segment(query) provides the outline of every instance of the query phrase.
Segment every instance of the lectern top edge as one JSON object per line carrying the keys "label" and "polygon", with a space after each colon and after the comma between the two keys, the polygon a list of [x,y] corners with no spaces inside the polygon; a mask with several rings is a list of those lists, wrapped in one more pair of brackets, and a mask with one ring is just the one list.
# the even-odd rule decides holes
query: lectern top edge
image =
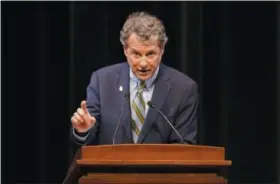
{"label": "lectern top edge", "polygon": [[155,147],[163,147],[167,148],[178,147],[184,148],[190,147],[198,149],[209,149],[224,150],[224,147],[215,146],[201,145],[197,145],[183,144],[177,143],[179,144],[118,144],[100,145],[92,145],[82,146],[82,149],[86,149],[95,147],[104,148],[121,147]]}

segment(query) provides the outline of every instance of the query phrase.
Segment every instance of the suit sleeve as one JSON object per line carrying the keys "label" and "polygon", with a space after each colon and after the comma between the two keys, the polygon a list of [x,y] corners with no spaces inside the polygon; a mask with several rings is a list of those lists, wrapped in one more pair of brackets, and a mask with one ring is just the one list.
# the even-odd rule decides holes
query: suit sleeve
{"label": "suit sleeve", "polygon": [[[186,143],[192,144],[196,144],[197,139],[198,115],[199,95],[198,91],[198,87],[196,83],[193,83],[191,87],[184,93],[186,94],[183,98],[180,104],[176,117],[174,124],[175,127],[178,131]],[[170,143],[179,143],[180,139],[177,134],[173,131],[172,132],[170,136]]]}
{"label": "suit sleeve", "polygon": [[87,87],[87,100],[86,98],[87,104],[87,108],[90,114],[96,118],[96,122],[93,127],[91,127],[89,131],[85,133],[81,134],[80,134],[73,129],[75,128],[72,128],[72,137],[74,142],[79,145],[86,145],[91,143],[96,137],[97,132],[98,134],[98,130],[100,119],[100,100],[98,84],[98,79],[97,72],[94,72],[91,77],[91,79],[89,84]]}

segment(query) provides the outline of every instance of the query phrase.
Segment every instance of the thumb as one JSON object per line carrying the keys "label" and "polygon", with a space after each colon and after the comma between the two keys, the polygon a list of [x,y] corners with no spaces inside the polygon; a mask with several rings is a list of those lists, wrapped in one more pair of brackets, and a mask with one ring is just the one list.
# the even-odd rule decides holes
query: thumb
{"label": "thumb", "polygon": [[86,101],[85,100],[81,102],[81,106],[82,110],[86,113],[88,113],[87,106],[86,105]]}
{"label": "thumb", "polygon": [[96,121],[95,117],[91,116],[90,117],[91,122],[95,123]]}

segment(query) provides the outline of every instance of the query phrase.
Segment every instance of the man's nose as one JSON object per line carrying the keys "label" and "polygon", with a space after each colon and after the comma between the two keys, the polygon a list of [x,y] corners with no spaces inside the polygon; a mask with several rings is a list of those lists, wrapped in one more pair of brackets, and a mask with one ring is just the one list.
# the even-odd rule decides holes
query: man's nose
{"label": "man's nose", "polygon": [[140,62],[140,66],[143,67],[143,68],[148,66],[148,63],[145,58],[142,58]]}

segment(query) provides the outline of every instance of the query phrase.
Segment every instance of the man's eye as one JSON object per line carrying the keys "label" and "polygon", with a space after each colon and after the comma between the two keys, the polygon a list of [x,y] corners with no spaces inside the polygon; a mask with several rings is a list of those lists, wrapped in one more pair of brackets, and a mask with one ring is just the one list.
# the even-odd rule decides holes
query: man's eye
{"label": "man's eye", "polygon": [[151,56],[155,54],[154,52],[151,52],[147,54],[147,56]]}
{"label": "man's eye", "polygon": [[139,56],[140,56],[140,53],[134,52],[133,53],[134,55]]}

